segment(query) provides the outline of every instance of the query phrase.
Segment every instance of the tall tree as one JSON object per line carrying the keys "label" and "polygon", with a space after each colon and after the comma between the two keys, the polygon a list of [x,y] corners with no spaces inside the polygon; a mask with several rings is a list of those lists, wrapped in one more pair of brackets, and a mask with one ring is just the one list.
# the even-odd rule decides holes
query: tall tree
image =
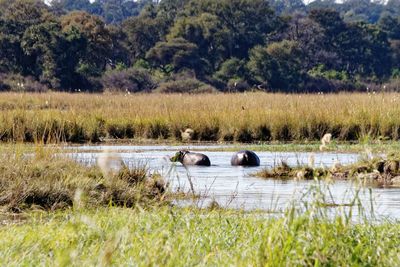
{"label": "tall tree", "polygon": [[24,53],[21,44],[22,39],[25,32],[29,27],[43,23],[47,20],[54,20],[47,7],[43,2],[32,0],[21,0],[11,1],[10,0],[2,2],[2,6],[6,8],[3,12],[0,21],[0,70],[5,71],[18,72],[24,75],[33,75],[31,66],[34,64],[34,58]]}
{"label": "tall tree", "polygon": [[208,13],[217,17],[223,25],[223,31],[226,31],[229,38],[226,45],[227,54],[227,58],[235,57],[240,58],[244,58],[248,56],[248,50],[256,45],[265,43],[267,37],[277,26],[279,21],[270,7],[267,1],[263,0],[223,0],[219,1],[209,0],[192,0],[185,11],[185,15],[190,16],[199,16],[203,13]]}
{"label": "tall tree", "polygon": [[286,14],[299,13],[303,13],[306,11],[306,7],[305,3],[301,0],[271,0],[271,5],[277,14]]}
{"label": "tall tree", "polygon": [[112,45],[110,34],[101,18],[82,11],[74,11],[61,18],[62,32],[69,32],[74,29],[78,30],[80,34],[85,37],[87,41],[87,45],[82,57],[81,62],[82,71],[86,72],[86,75],[100,75],[105,68],[107,63],[111,63],[111,43]]}
{"label": "tall tree", "polygon": [[134,62],[140,59],[144,59],[147,51],[155,45],[159,40],[160,42],[162,36],[160,30],[161,26],[159,21],[156,17],[155,9],[154,13],[150,12],[139,16],[130,18],[125,21],[122,26],[122,30],[126,36],[126,45],[130,53],[130,58],[132,62]]}
{"label": "tall tree", "polygon": [[268,89],[290,91],[296,91],[299,89],[299,85],[301,81],[301,67],[302,54],[296,42],[284,40],[284,41],[272,43],[266,47],[258,46],[254,48],[250,51],[250,59],[248,63],[248,67],[250,72],[258,83],[264,84],[264,86]]}

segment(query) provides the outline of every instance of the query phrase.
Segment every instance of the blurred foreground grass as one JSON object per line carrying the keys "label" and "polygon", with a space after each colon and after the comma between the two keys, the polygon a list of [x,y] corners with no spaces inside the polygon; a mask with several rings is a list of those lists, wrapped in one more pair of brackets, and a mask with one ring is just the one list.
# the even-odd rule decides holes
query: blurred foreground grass
{"label": "blurred foreground grass", "polygon": [[274,218],[263,214],[224,210],[205,210],[164,207],[152,209],[133,209],[111,207],[92,210],[74,211],[70,210],[54,213],[31,213],[26,221],[15,224],[0,225],[0,256],[3,265],[58,266],[132,265],[143,266],[265,266],[400,266],[400,222],[385,221],[378,224],[371,222],[353,223],[341,217],[332,218],[315,216],[311,211],[301,214],[288,213]]}

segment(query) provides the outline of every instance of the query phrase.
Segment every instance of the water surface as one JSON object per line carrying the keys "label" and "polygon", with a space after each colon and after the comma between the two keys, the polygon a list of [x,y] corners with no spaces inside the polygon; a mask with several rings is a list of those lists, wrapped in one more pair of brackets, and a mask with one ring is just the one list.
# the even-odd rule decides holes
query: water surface
{"label": "water surface", "polygon": [[[305,203],[313,197],[310,192],[316,185],[316,181],[291,181],[269,180],[261,179],[251,175],[264,168],[270,168],[284,160],[290,165],[295,166],[299,164],[308,164],[310,156],[314,157],[315,166],[331,167],[336,161],[342,164],[348,164],[356,162],[359,158],[359,154],[349,153],[334,153],[330,152],[318,153],[276,152],[257,152],[260,158],[261,167],[234,167],[229,164],[233,152],[216,151],[219,147],[222,151],[226,146],[222,145],[186,146],[90,146],[68,147],[68,155],[86,164],[95,164],[98,156],[102,154],[104,150],[120,155],[128,166],[135,166],[139,163],[147,164],[150,170],[158,172],[166,178],[170,183],[172,190],[187,192],[192,190],[203,197],[193,200],[179,201],[179,205],[197,205],[204,208],[212,201],[216,201],[220,206],[228,208],[238,208],[248,210],[261,209],[259,210],[279,212],[291,205]],[[357,195],[367,212],[371,212],[371,204],[375,214],[379,217],[400,218],[400,189],[376,188],[361,187],[351,182],[345,181],[341,181],[330,184],[322,183],[317,187],[325,192],[328,197],[325,202],[332,204],[349,204]],[[208,154],[211,161],[212,167],[201,167],[195,166],[185,167],[178,163],[170,163],[167,157],[173,155],[179,149],[189,149]],[[332,209],[338,211],[349,208],[337,207]],[[206,151],[210,149],[214,151]]]}

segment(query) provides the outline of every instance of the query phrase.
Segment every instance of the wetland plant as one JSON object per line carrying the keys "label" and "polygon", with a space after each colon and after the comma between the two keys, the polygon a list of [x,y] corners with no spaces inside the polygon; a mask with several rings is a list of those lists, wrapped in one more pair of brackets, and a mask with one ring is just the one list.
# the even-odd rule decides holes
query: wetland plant
{"label": "wetland plant", "polygon": [[399,140],[400,110],[397,104],[390,100],[399,96],[395,93],[370,96],[364,94],[302,95],[269,94],[263,93],[182,95],[178,94],[164,95],[155,94],[123,95],[104,95],[74,94],[59,93],[27,94],[2,93],[0,101],[0,141],[43,142],[48,143],[72,142],[76,143],[89,142],[98,142],[108,138],[115,139],[158,139],[176,141],[185,140],[186,136],[180,133],[188,128],[195,130],[190,140],[203,141],[265,142],[276,141],[318,141],[322,140],[328,145],[327,132],[338,141],[348,141],[371,142],[375,140]]}
{"label": "wetland plant", "polygon": [[289,179],[306,180],[310,180],[314,179],[319,180],[323,179],[334,180],[354,180],[380,187],[400,187],[400,160],[398,155],[390,155],[385,159],[380,157],[376,157],[371,159],[362,159],[353,164],[345,165],[336,162],[331,168],[326,168],[322,167],[318,168],[310,165],[298,165],[294,167],[289,166],[285,161],[281,161],[281,163],[271,169],[265,168],[252,175],[267,179],[281,179],[285,180]]}
{"label": "wetland plant", "polygon": [[162,204],[166,188],[162,178],[156,174],[149,174],[145,166],[139,166],[130,169],[124,166],[117,171],[103,173],[98,166],[89,167],[82,165],[71,159],[47,152],[43,155],[30,157],[23,155],[20,156],[7,152],[0,157],[0,206],[13,211],[19,211],[33,207],[44,209],[54,210],[73,206],[76,192],[83,196],[88,207],[113,205],[131,207],[138,205],[147,205],[151,203]]}

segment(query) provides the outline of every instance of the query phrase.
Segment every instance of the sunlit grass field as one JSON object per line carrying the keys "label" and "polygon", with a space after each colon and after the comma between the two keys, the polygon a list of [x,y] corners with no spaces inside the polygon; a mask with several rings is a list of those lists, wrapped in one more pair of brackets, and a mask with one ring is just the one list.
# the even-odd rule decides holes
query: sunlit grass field
{"label": "sunlit grass field", "polygon": [[0,93],[0,141],[54,142],[95,142],[106,139],[152,139],[181,141],[183,131],[188,128],[193,129],[192,141],[233,141],[244,142],[267,141],[304,141],[319,140],[325,133],[330,132],[336,140],[354,141],[375,139],[386,140],[398,140],[400,136],[400,94],[393,93],[381,94],[369,94],[351,93],[320,95],[298,94],[294,95],[257,93],[235,94],[207,94],[203,95],[159,94],[115,95],[56,93],[33,94]]}

